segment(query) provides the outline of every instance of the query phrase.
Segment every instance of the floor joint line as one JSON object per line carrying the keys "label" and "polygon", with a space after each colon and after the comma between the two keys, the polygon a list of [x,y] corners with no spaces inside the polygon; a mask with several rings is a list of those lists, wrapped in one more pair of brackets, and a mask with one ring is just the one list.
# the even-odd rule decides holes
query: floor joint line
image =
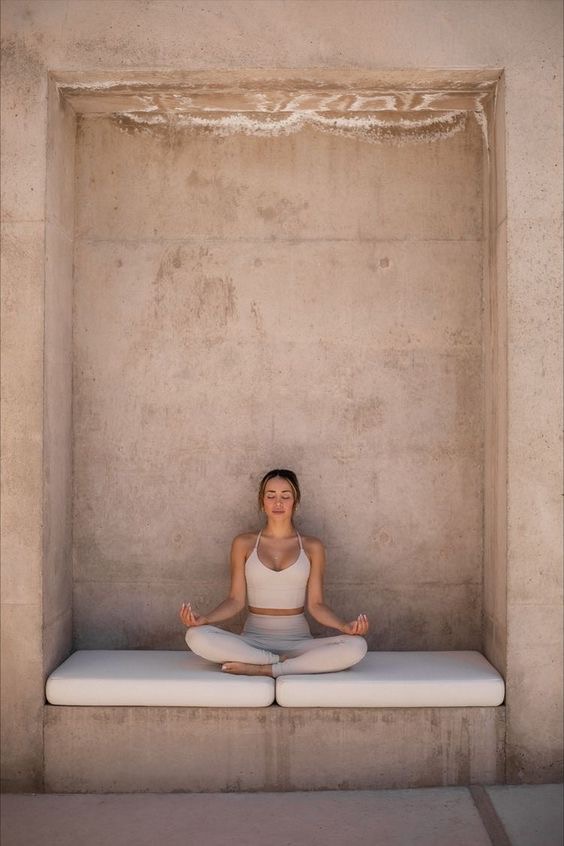
{"label": "floor joint line", "polygon": [[512,846],[511,842],[503,824],[494,806],[488,793],[482,785],[470,785],[469,789],[472,799],[493,846]]}

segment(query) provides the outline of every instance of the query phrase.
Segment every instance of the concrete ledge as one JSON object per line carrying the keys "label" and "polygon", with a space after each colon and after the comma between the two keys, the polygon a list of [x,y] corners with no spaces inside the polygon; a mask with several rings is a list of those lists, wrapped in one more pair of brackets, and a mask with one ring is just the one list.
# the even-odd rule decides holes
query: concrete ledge
{"label": "concrete ledge", "polygon": [[503,742],[505,731],[505,707],[435,708],[284,708],[274,705],[267,708],[229,708],[71,707],[46,705],[44,711],[45,755],[45,791],[65,793],[277,791],[394,788],[502,783],[504,778]]}

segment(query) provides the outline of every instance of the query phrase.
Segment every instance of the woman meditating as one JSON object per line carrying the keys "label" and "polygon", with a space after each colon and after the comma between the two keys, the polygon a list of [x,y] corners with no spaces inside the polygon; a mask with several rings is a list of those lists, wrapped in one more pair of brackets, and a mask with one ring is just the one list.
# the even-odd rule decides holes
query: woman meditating
{"label": "woman meditating", "polygon": [[[297,477],[291,470],[275,469],[263,476],[259,491],[259,506],[266,516],[266,525],[258,534],[251,532],[240,534],[233,541],[231,549],[231,585],[229,596],[207,615],[198,615],[189,602],[182,605],[179,616],[187,628],[186,641],[191,651],[210,661],[221,664],[221,669],[227,673],[277,677],[281,675],[335,672],[348,668],[360,661],[368,650],[364,636],[368,631],[367,614],[360,614],[352,622],[344,622],[324,603],[323,590],[325,555],[323,544],[314,537],[301,537],[293,525],[293,517],[301,496]],[[249,613],[240,636],[213,625],[230,619],[245,607],[247,599]],[[313,638],[304,613],[305,608],[314,619],[341,632],[338,636]]]}

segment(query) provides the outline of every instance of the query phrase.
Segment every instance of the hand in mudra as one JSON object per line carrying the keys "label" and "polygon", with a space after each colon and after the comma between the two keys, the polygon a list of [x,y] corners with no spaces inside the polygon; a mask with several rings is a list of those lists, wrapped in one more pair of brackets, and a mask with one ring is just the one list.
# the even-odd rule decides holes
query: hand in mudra
{"label": "hand in mudra", "polygon": [[369,626],[367,616],[366,614],[359,614],[356,620],[346,623],[342,633],[352,635],[363,635],[367,634]]}
{"label": "hand in mudra", "polygon": [[191,627],[204,625],[207,623],[207,619],[203,615],[199,615],[194,612],[191,606],[191,603],[183,603],[179,613],[180,618],[184,625]]}

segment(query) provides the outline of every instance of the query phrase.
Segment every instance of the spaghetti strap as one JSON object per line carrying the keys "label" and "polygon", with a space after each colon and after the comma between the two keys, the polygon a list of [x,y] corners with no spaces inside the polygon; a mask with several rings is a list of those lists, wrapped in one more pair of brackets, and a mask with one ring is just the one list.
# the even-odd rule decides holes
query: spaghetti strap
{"label": "spaghetti strap", "polygon": [[296,531],[297,536],[299,541],[300,550],[303,550],[302,540],[300,534]]}
{"label": "spaghetti strap", "polygon": [[260,530],[257,535],[257,537],[255,542],[254,549],[257,550],[259,541],[262,534],[262,530]]}

